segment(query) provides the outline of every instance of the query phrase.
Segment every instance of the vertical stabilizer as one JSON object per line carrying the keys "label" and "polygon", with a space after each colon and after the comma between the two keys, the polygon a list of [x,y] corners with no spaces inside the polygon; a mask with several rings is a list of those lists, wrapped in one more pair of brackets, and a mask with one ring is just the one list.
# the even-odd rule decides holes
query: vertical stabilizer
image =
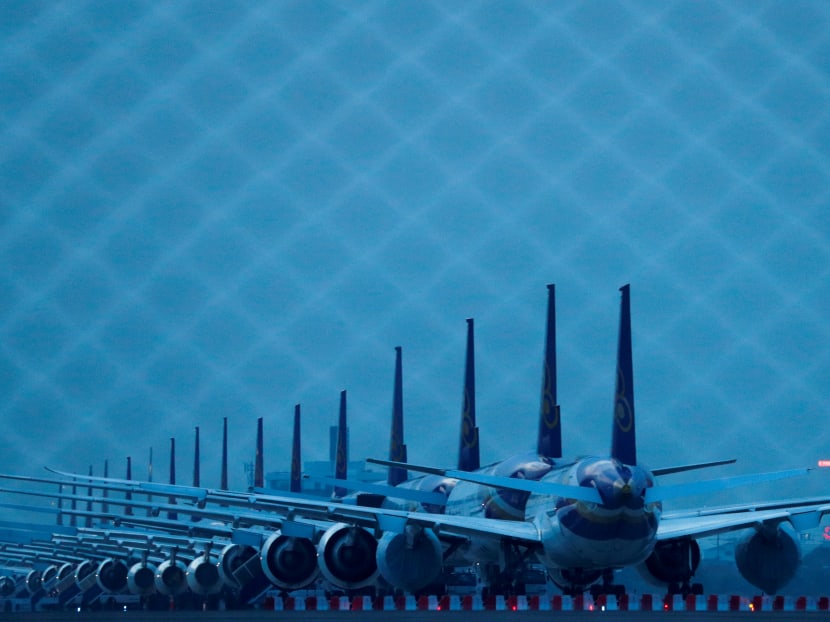
{"label": "vertical stabilizer", "polygon": [[[108,459],[105,459],[104,464],[104,469],[103,474],[104,478],[108,478],[109,476]],[[105,501],[102,505],[102,513],[107,514],[109,511],[109,505]],[[102,492],[102,496],[105,500],[108,496],[108,490],[104,489]]]}
{"label": "vertical stabilizer", "polygon": [[[89,498],[86,509],[88,514],[85,519],[85,525],[88,529],[92,527],[92,515],[91,515],[93,507],[92,501],[93,491],[92,487],[88,487],[87,494]],[[89,477],[92,478],[93,474],[93,469],[92,465],[89,465],[88,472]]]}
{"label": "vertical stabilizer", "polygon": [[[336,479],[346,480],[348,476],[348,448],[347,425],[347,394],[344,389],[340,395],[340,402],[337,433],[337,443],[335,457],[335,471],[334,475]],[[337,498],[343,498],[348,492],[345,487],[335,486],[333,495]]]}
{"label": "vertical stabilizer", "polygon": [[622,293],[620,319],[615,396],[611,456],[628,465],[636,465],[635,419],[634,406],[633,371],[629,285],[625,285],[619,289]]}
{"label": "vertical stabilizer", "polygon": [[300,404],[296,404],[294,412],[293,435],[290,477],[289,486],[291,492],[301,492],[301,431],[300,427],[301,409]]}
{"label": "vertical stabilizer", "polygon": [[253,484],[255,488],[264,488],[264,474],[263,451],[263,418],[259,417],[257,425],[256,450],[254,472],[254,480]]}
{"label": "vertical stabilizer", "polygon": [[474,339],[474,320],[470,317],[467,321],[467,337],[465,370],[461,427],[458,464],[458,469],[464,471],[473,471],[480,468],[479,430],[476,426]]}
{"label": "vertical stabilizer", "polygon": [[539,425],[537,447],[537,453],[541,456],[554,459],[562,457],[562,449],[560,408],[557,402],[557,374],[556,341],[555,288],[554,284],[548,284],[548,300],[546,334]]}
{"label": "vertical stabilizer", "polygon": [[57,510],[56,525],[63,525],[63,514],[62,510],[63,506],[63,499],[61,495],[63,494],[63,484],[59,484],[58,487]]}
{"label": "vertical stabilizer", "polygon": [[77,509],[76,500],[77,490],[77,486],[74,482],[74,478],[71,492],[72,496],[71,503],[71,508],[72,512],[70,515],[70,526],[75,527],[77,524],[77,516],[75,510]]}
{"label": "vertical stabilizer", "polygon": [[[170,437],[170,459],[169,480],[169,484],[174,485],[176,484],[175,454],[175,438]],[[168,519],[173,520],[177,520],[177,513],[173,511],[169,511],[167,515]],[[172,495],[168,498],[168,503],[172,505],[176,504],[176,497]]]}
{"label": "vertical stabilizer", "polygon": [[196,425],[195,430],[194,464],[193,471],[193,486],[198,488],[200,485],[200,429]]}
{"label": "vertical stabilizer", "polygon": [[[153,450],[152,445],[149,449],[148,470],[148,482],[153,482]],[[147,509],[147,516],[152,516],[153,510],[150,506]],[[151,502],[153,497],[150,493],[147,496],[147,501]]]}
{"label": "vertical stabilizer", "polygon": [[223,436],[222,441],[221,462],[220,485],[220,490],[228,490],[228,441],[227,418],[225,416],[223,423]]}
{"label": "vertical stabilizer", "polygon": [[[390,461],[407,462],[407,453],[403,438],[403,408],[402,385],[402,350],[400,346],[395,348],[396,354],[396,359],[394,381],[392,422],[389,457]],[[387,483],[393,487],[407,480],[407,470],[397,467],[391,467],[388,471],[388,478]]]}
{"label": "vertical stabilizer", "polygon": [[[129,455],[126,459],[126,480],[132,480],[132,471],[131,458]],[[125,508],[124,513],[129,516],[133,514],[132,506],[128,505]],[[132,499],[132,494],[130,490],[125,491],[125,499],[130,500]]]}

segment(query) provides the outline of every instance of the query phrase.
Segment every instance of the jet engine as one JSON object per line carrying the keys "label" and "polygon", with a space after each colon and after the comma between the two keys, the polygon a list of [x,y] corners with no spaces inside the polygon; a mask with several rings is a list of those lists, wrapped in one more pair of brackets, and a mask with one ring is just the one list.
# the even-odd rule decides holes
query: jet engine
{"label": "jet engine", "polygon": [[41,587],[47,591],[51,591],[52,586],[57,578],[58,572],[58,567],[55,565],[50,565],[43,570],[41,576]]}
{"label": "jet engine", "polygon": [[318,576],[317,552],[313,543],[308,538],[288,536],[283,534],[278,530],[273,533],[261,547],[260,555],[262,568],[266,576],[273,585],[287,591],[303,588],[311,584]]}
{"label": "jet engine", "polygon": [[[218,570],[224,584],[233,589],[241,588],[257,576],[262,573],[261,566],[258,562],[258,552],[254,547],[236,543],[230,543],[225,546],[219,555]],[[256,566],[248,565],[253,558],[257,558]]]}
{"label": "jet engine", "polygon": [[638,568],[641,574],[651,582],[661,586],[688,586],[698,567],[701,559],[700,547],[695,540],[688,538],[680,538],[658,542],[655,546],[653,551],[650,555]]}
{"label": "jet engine", "polygon": [[783,522],[776,525],[762,524],[750,530],[740,539],[735,549],[735,559],[739,572],[747,581],[767,594],[775,594],[792,579],[795,574],[801,559],[801,551],[797,533],[789,522]]}
{"label": "jet engine", "polygon": [[97,563],[90,560],[84,560],[78,564],[75,570],[75,580],[76,584],[81,591],[85,592],[95,586],[97,578],[96,572],[97,568]]}
{"label": "jet engine", "polygon": [[337,523],[329,528],[322,536],[317,546],[319,568],[325,578],[335,585],[343,589],[358,589],[373,584],[379,573],[376,557],[378,543],[371,533],[360,527],[343,523]]}
{"label": "jet engine", "polygon": [[411,525],[407,525],[403,533],[385,532],[377,545],[376,563],[382,577],[396,588],[414,592],[430,584],[441,573],[443,558],[441,543],[432,530]]}
{"label": "jet engine", "polygon": [[108,558],[101,561],[96,572],[96,579],[99,586],[103,592],[111,594],[117,594],[123,592],[127,586],[127,581],[128,569],[126,565],[123,561],[112,558]]}
{"label": "jet engine", "polygon": [[162,594],[168,596],[175,596],[183,592],[187,589],[186,573],[187,569],[183,562],[179,561],[174,554],[171,558],[161,563],[158,567],[155,574],[155,586],[157,591]]}
{"label": "jet engine", "polygon": [[74,575],[75,567],[73,563],[68,562],[63,564],[59,567],[55,578],[55,582],[52,589],[55,594],[58,594],[65,590],[71,585],[74,580]]}
{"label": "jet engine", "polygon": [[25,581],[26,588],[30,595],[36,594],[42,588],[42,571],[34,569],[27,573]]}
{"label": "jet engine", "polygon": [[155,592],[155,577],[157,570],[156,565],[143,561],[135,564],[129,569],[127,577],[127,584],[129,592],[136,595],[146,595]]}
{"label": "jet engine", "polygon": [[16,584],[14,580],[10,577],[6,576],[0,576],[0,597],[6,598],[10,597],[15,593],[16,589]]}
{"label": "jet engine", "polygon": [[209,595],[219,593],[223,583],[219,573],[217,561],[206,552],[199,556],[190,563],[187,568],[186,578],[187,584],[193,593],[201,595]]}

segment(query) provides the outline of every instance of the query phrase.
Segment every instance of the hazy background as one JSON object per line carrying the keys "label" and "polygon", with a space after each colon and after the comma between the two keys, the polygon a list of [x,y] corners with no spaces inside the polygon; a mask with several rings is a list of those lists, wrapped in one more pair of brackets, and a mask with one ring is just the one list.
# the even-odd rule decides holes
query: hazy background
{"label": "hazy background", "polygon": [[[539,400],[547,282],[557,284],[559,389],[567,455],[606,452],[610,435],[620,285],[631,282],[636,399],[641,461],[653,466],[738,457],[737,472],[807,466],[830,454],[827,413],[830,375],[830,219],[827,212],[830,151],[830,5],[820,2],[208,2],[72,2],[3,2],[0,10],[0,470],[35,474],[43,465],[101,473],[105,457],[119,477],[130,454],[137,477],[146,475],[148,448],[154,447],[156,479],[166,477],[168,438],[177,437],[179,481],[191,476],[193,426],[202,429],[203,484],[218,485],[222,417],[229,417],[232,486],[246,485],[243,463],[252,460],[257,416],[265,419],[267,471],[287,469],[293,404],[302,403],[304,457],[325,460],[341,389],[348,389],[352,458],[387,454],[395,345],[403,346],[406,435],[411,461],[452,465],[457,458],[466,317],[476,318],[478,413],[484,462],[534,447]],[[771,494],[830,491],[830,480],[817,476],[779,486]]]}

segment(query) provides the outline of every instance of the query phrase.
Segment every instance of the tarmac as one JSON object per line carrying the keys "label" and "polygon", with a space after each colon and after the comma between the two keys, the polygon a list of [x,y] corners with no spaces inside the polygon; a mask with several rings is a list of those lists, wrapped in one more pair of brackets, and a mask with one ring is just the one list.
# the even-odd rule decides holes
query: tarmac
{"label": "tarmac", "polygon": [[243,622],[278,619],[287,622],[329,622],[373,619],[378,621],[387,620],[394,622],[431,622],[471,620],[478,622],[529,622],[547,620],[572,620],[593,618],[598,622],[634,622],[642,619],[651,622],[687,622],[743,620],[750,622],[781,622],[828,619],[828,611],[725,611],[721,612],[711,611],[692,612],[680,611],[385,611],[380,610],[362,611],[290,611],[256,610],[216,611],[120,611],[1,613],[0,620],[60,622],[103,622],[112,620],[135,622],[155,622],[159,620],[167,620],[179,622],[194,621],[210,622],[214,621]]}

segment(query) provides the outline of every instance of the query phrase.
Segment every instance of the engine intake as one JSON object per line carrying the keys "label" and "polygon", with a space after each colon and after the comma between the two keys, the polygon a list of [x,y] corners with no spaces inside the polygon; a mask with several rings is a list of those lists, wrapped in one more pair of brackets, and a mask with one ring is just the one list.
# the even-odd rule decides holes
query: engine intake
{"label": "engine intake", "polygon": [[739,572],[747,581],[767,594],[775,594],[792,579],[795,574],[801,559],[801,551],[797,533],[789,522],[783,522],[777,525],[769,525],[763,524],[757,528],[749,530],[735,546],[735,559]]}
{"label": "engine intake", "polygon": [[188,565],[186,577],[187,584],[195,594],[204,595],[209,595],[218,593],[221,589],[223,582],[219,573],[217,561],[209,556],[207,553],[196,558]]}
{"label": "engine intake", "polygon": [[155,592],[155,577],[157,570],[155,565],[143,561],[135,564],[130,568],[127,577],[127,586],[130,593],[137,595],[146,595]]}
{"label": "engine intake", "polygon": [[159,593],[169,596],[175,596],[183,592],[187,589],[186,573],[187,569],[184,563],[174,557],[163,562],[159,565],[155,574],[155,587]]}
{"label": "engine intake", "polygon": [[379,573],[376,557],[378,542],[369,532],[360,527],[343,523],[337,523],[328,529],[321,538],[317,546],[319,568],[325,578],[335,585],[343,589],[358,589],[373,584]]}
{"label": "engine intake", "polygon": [[658,542],[650,556],[638,568],[641,574],[648,580],[660,586],[685,585],[689,583],[697,570],[701,559],[700,547],[695,540],[688,538],[680,538]]}
{"label": "engine intake", "polygon": [[262,575],[262,570],[259,560],[258,551],[254,547],[242,544],[232,543],[225,546],[219,555],[218,570],[223,582],[232,589],[239,589],[243,587],[250,581]]}
{"label": "engine intake", "polygon": [[128,569],[126,565],[123,561],[112,558],[108,558],[101,561],[96,572],[96,579],[99,586],[104,593],[117,594],[122,593],[127,587],[127,581]]}
{"label": "engine intake", "polygon": [[376,553],[376,563],[382,577],[396,588],[414,592],[430,584],[441,573],[443,558],[441,543],[433,531],[415,526],[408,525],[403,533],[386,532],[378,543]]}
{"label": "engine intake", "polygon": [[79,563],[75,570],[75,580],[76,584],[81,591],[84,592],[94,587],[97,582],[97,564],[90,560],[84,560]]}
{"label": "engine intake", "polygon": [[308,538],[288,536],[276,531],[266,540],[261,549],[261,563],[263,571],[272,584],[287,591],[303,588],[311,584],[318,576],[317,552],[312,542]]}
{"label": "engine intake", "polygon": [[16,584],[14,580],[10,577],[6,576],[0,576],[0,597],[6,598],[11,596],[15,593],[16,589]]}

